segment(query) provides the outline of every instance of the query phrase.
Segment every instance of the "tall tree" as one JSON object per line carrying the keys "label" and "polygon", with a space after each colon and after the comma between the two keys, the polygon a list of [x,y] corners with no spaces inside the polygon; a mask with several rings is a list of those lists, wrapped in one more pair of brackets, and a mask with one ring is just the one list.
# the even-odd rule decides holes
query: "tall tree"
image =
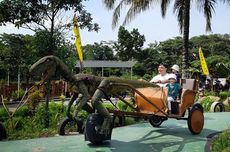
{"label": "tall tree", "polygon": [[[186,70],[188,67],[188,56],[189,52],[188,50],[189,44],[189,40],[190,10],[191,0],[174,0],[174,11],[177,15],[180,31],[183,37],[183,41],[182,60],[182,71],[183,77],[186,77]],[[156,0],[121,0],[114,10],[112,26],[113,25],[114,28],[117,24],[120,16],[120,12],[124,5],[126,5],[130,6],[130,7],[127,13],[124,21],[123,24],[124,25],[131,21],[136,15],[143,11],[145,11],[149,9],[152,4],[156,4],[153,2],[160,2],[162,16],[165,17],[167,8],[172,0],[160,0],[162,1]],[[199,10],[203,12],[206,19],[206,30],[209,31],[211,30],[211,22],[212,14],[214,10],[214,7],[217,1],[215,0],[197,0],[195,1],[199,9]],[[109,9],[113,9],[115,4],[116,0],[103,0],[103,2],[106,6]],[[222,2],[226,3],[230,3],[230,0],[222,0]]]}
{"label": "tall tree", "polygon": [[118,56],[120,60],[126,61],[130,60],[135,59],[137,60],[142,59],[142,48],[145,41],[145,37],[138,32],[138,29],[134,29],[130,32],[127,30],[122,26],[119,28],[118,35],[118,41],[115,45],[115,51],[117,52],[116,56]]}
{"label": "tall tree", "polygon": [[0,26],[9,23],[13,23],[17,27],[21,27],[30,29],[36,32],[36,31],[45,30],[50,32],[51,39],[49,41],[52,47],[50,50],[49,54],[53,54],[56,44],[53,40],[53,36],[55,32],[55,29],[61,31],[69,28],[72,24],[72,19],[68,20],[64,17],[66,16],[65,11],[73,11],[78,13],[78,20],[80,28],[86,27],[90,30],[98,30],[98,25],[92,23],[92,19],[91,14],[87,12],[82,4],[83,0],[2,0],[0,3]]}
{"label": "tall tree", "polygon": [[99,42],[101,43],[94,43],[93,56],[94,59],[97,60],[113,60],[114,58],[114,57],[113,53],[112,48],[111,49],[108,45],[104,44],[102,43],[104,42]]}
{"label": "tall tree", "polygon": [[[13,34],[4,34],[0,35],[0,47],[1,45],[0,62],[1,64],[0,69],[1,69],[6,72],[6,71],[9,72],[10,75],[12,79],[16,81],[18,72],[20,72],[22,77],[24,77],[25,78],[29,68],[29,64],[30,66],[34,61],[33,54],[28,52],[33,51],[29,49],[31,49],[32,41],[32,36],[27,35]],[[2,75],[1,76],[0,78],[6,78],[6,73]]]}

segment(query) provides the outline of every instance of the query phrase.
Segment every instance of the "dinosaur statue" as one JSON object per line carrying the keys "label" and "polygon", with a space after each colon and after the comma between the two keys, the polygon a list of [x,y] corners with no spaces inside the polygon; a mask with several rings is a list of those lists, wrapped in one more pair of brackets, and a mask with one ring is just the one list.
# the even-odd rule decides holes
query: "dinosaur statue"
{"label": "dinosaur statue", "polygon": [[[31,76],[41,75],[42,73],[42,80],[40,84],[39,85],[43,84],[49,80],[55,75],[56,71],[60,72],[64,79],[71,83],[73,85],[74,85],[76,90],[73,93],[68,104],[66,113],[67,117],[71,118],[72,119],[77,119],[77,115],[83,106],[85,110],[91,113],[92,113],[93,109],[85,103],[89,102],[88,101],[93,95],[101,81],[101,79],[103,78],[92,75],[86,74],[76,74],[72,73],[69,69],[58,57],[54,56],[45,56],[39,60],[31,66],[30,71]],[[70,115],[70,110],[72,105],[77,98],[77,106],[74,112],[74,116]],[[82,95],[78,95],[79,92]]]}
{"label": "dinosaur statue", "polygon": [[[101,101],[102,98],[107,98],[108,96],[112,96],[123,91],[125,91],[129,88],[122,86],[112,85],[115,83],[123,83],[131,86],[135,88],[152,87],[159,87],[155,84],[144,81],[131,80],[127,80],[115,77],[103,77],[103,78],[91,75],[83,74],[75,74],[71,72],[68,68],[58,57],[52,56],[45,56],[32,65],[29,72],[33,75],[38,75],[42,73],[43,75],[43,79],[42,84],[49,80],[53,77],[58,70],[65,80],[76,86],[78,91],[82,95],[77,102],[79,103],[75,111],[75,117],[77,114],[87,102],[91,99],[91,103],[93,107],[98,113],[104,117],[104,120],[99,130],[99,133],[104,134],[109,134],[110,131],[111,117],[107,109],[103,105]],[[68,106],[67,111],[69,111],[72,103],[77,97],[75,93],[71,98],[70,104]],[[69,112],[67,112],[67,116],[70,116]]]}

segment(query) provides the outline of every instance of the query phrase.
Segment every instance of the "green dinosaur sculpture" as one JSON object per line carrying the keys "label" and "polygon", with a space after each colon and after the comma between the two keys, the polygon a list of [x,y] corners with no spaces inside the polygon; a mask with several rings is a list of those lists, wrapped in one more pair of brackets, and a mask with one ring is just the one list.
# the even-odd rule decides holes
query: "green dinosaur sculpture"
{"label": "green dinosaur sculpture", "polygon": [[[102,105],[101,99],[106,97],[115,95],[119,93],[128,89],[126,86],[122,86],[112,85],[115,83],[121,83],[133,86],[134,88],[153,87],[159,87],[152,83],[147,82],[143,81],[131,80],[127,80],[115,77],[111,77],[103,78],[91,75],[81,74],[73,74],[68,68],[58,57],[52,56],[45,56],[32,65],[30,69],[30,74],[37,75],[43,73],[43,82],[45,82],[55,75],[58,70],[65,80],[76,86],[78,91],[82,95],[78,101],[78,105],[75,111],[75,118],[77,114],[87,102],[91,99],[91,103],[94,109],[100,114],[104,117],[104,121],[99,131],[102,134],[109,134],[110,131],[111,117],[107,109]],[[67,116],[71,117],[69,111],[73,101],[78,97],[75,93],[71,98],[70,104],[68,105],[67,112]]]}
{"label": "green dinosaur sculpture", "polygon": [[[69,82],[73,85],[74,85],[77,90],[73,94],[70,99],[69,103],[67,107],[66,115],[70,118],[77,119],[77,115],[83,106],[85,106],[85,108],[88,112],[92,112],[92,109],[86,104],[87,102],[93,95],[101,81],[101,77],[93,76],[95,75],[83,74],[76,74],[72,73],[69,69],[58,57],[54,56],[45,56],[32,65],[30,69],[30,74],[33,76],[42,74],[42,81],[40,85],[41,85],[50,79],[55,75],[56,71],[59,71],[63,78]],[[70,110],[73,103],[77,98],[77,106],[74,112],[74,116],[70,115]],[[79,92],[81,95],[77,96]]]}

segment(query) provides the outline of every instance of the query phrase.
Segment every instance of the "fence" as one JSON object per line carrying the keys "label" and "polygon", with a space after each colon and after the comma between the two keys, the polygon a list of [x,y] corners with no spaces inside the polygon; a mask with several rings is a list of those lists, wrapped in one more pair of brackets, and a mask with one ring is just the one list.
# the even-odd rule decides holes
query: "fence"
{"label": "fence", "polygon": [[[51,82],[51,89],[52,87],[51,93],[51,97],[56,97],[61,95],[62,94],[63,94],[67,96],[69,95],[69,86],[68,88],[69,84],[68,83],[62,80],[54,80],[52,81]],[[17,84],[10,84],[9,86],[7,85],[1,85],[0,88],[0,95],[3,95],[3,97],[9,97],[7,98],[11,97],[12,93],[18,90],[18,88]],[[26,85],[22,84],[21,87],[21,89],[26,90],[26,88],[30,88],[33,84]],[[45,87],[43,86],[45,85],[43,85],[38,88],[41,92],[44,92]]]}

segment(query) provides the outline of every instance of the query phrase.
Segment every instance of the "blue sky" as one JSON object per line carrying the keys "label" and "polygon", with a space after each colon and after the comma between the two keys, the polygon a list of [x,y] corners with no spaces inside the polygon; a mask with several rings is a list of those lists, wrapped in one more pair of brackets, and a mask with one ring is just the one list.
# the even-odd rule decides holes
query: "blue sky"
{"label": "blue sky", "polygon": [[[139,34],[144,34],[146,39],[145,46],[152,42],[157,41],[163,41],[180,35],[177,20],[175,15],[172,11],[172,7],[167,11],[166,18],[162,19],[160,12],[160,6],[156,6],[138,15],[127,25],[124,27],[130,31],[134,28],[138,28]],[[123,22],[126,11],[122,11],[122,15],[119,21],[118,27],[112,30],[112,18],[113,10],[107,10],[101,1],[95,0],[91,0],[84,3],[87,11],[91,13],[95,23],[96,21],[101,28],[99,32],[89,32],[86,30],[80,30],[81,35],[82,45],[91,44],[95,42],[117,40],[117,34],[119,25]],[[230,6],[225,4],[225,5],[219,3],[215,8],[215,13],[213,13],[212,24],[212,33],[205,33],[205,19],[201,13],[197,9],[193,3],[191,10],[190,25],[190,37],[197,36],[205,34],[221,34],[230,33],[230,22],[229,18],[230,12]],[[19,29],[13,28],[13,25],[9,25],[6,27],[0,27],[0,33],[18,33],[31,34],[31,31],[23,29]]]}

